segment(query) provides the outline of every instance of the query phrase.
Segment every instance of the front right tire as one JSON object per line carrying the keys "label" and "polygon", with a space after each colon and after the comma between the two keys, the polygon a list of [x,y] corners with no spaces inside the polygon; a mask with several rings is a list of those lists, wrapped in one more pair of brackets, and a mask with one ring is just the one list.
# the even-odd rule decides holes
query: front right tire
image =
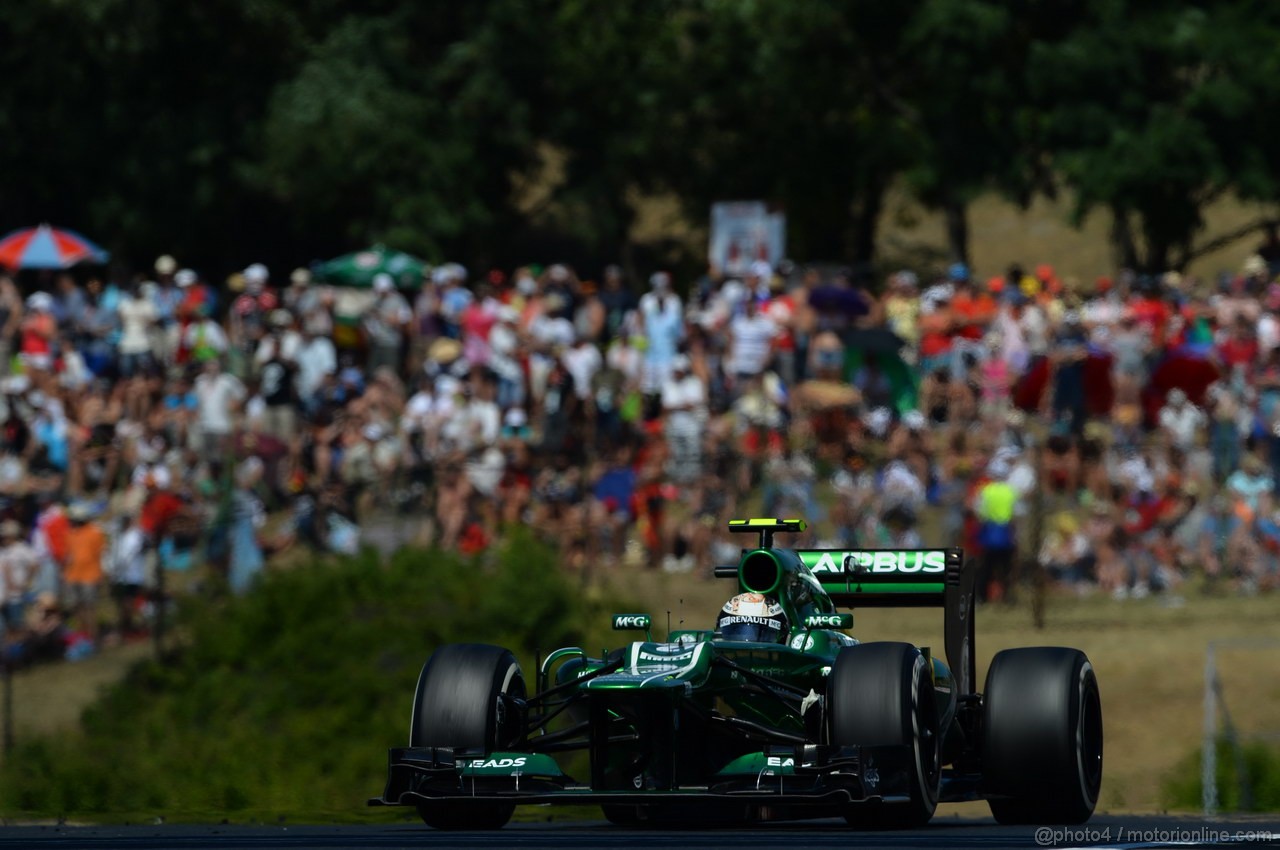
{"label": "front right tire", "polygon": [[[500,647],[482,644],[450,644],[437,649],[422,668],[417,685],[411,721],[410,747],[478,748],[491,752],[518,748],[524,733],[524,719],[511,707],[512,699],[524,700],[526,689],[520,667],[511,652]],[[418,811],[426,825],[443,830],[499,829],[510,820],[515,808],[513,803],[486,801],[433,801],[419,804]]]}

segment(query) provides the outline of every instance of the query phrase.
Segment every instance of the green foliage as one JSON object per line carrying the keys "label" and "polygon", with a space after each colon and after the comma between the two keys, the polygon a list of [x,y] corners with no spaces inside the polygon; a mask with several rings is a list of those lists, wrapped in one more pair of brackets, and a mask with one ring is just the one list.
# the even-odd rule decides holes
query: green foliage
{"label": "green foliage", "polygon": [[526,262],[535,251],[599,262],[628,256],[637,196],[671,191],[693,222],[704,222],[712,201],[759,197],[787,210],[790,252],[800,260],[871,259],[885,192],[896,180],[929,207],[946,210],[952,254],[965,254],[967,203],[992,188],[1022,203],[1067,186],[1078,200],[1076,218],[1100,208],[1116,216],[1115,238],[1126,263],[1157,270],[1192,259],[1205,205],[1226,193],[1272,203],[1280,192],[1280,78],[1280,4],[1241,0],[1091,0],[882,2],[878,0],[649,0],[637,4],[583,0],[373,0],[208,0],[64,0],[9,4],[0,101],[0,170],[9,177],[0,199],[0,221],[16,225],[48,220],[85,230],[123,257],[146,258],[170,249],[197,267],[230,268],[253,256],[270,262],[334,256],[378,241],[431,258],[466,257],[470,264]]}
{"label": "green foliage", "polygon": [[508,646],[520,656],[529,683],[533,682],[533,653],[588,640],[597,646],[607,637],[608,609],[581,601],[549,549],[520,534],[494,555],[476,560],[431,550],[402,550],[383,565],[372,553],[270,575],[253,594],[215,606],[193,605],[184,615],[185,647],[170,664],[143,663],[83,715],[83,735],[22,741],[0,771],[0,812],[5,816],[137,817],[163,813],[167,819],[299,817],[346,820],[366,817],[364,800],[382,790],[386,748],[405,744],[413,691],[419,669],[434,647],[447,642],[477,641]]}
{"label": "green foliage", "polygon": [[[1252,806],[1247,809],[1243,806],[1242,789],[1235,753],[1225,739],[1219,739],[1216,750],[1216,776],[1220,810],[1230,812],[1239,811],[1280,812],[1280,750],[1259,742],[1242,746],[1243,766],[1247,785],[1252,795]],[[1196,751],[1183,760],[1165,781],[1163,789],[1163,803],[1171,809],[1198,810],[1202,807],[1203,792],[1202,773],[1202,751]]]}
{"label": "green foliage", "polygon": [[1276,83],[1273,45],[1280,31],[1280,9],[1271,4],[1194,2],[1170,0],[1133,6],[1111,0],[1093,0],[1059,20],[1045,23],[1045,33],[1032,44],[1027,65],[1030,93],[1042,116],[1037,143],[1052,158],[1056,170],[1076,193],[1078,218],[1097,206],[1112,211],[1118,221],[1119,251],[1128,264],[1156,271],[1185,264],[1195,255],[1193,239],[1201,228],[1203,206],[1227,192],[1262,200],[1276,200],[1277,160],[1258,120],[1270,121],[1280,90]]}

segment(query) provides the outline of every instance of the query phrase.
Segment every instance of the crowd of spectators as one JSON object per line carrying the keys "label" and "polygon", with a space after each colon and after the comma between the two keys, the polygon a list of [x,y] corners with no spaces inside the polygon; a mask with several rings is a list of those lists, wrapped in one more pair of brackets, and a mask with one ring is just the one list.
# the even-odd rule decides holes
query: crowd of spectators
{"label": "crowd of spectators", "polygon": [[845,270],[755,263],[738,276],[711,272],[679,286],[662,270],[635,286],[616,265],[589,279],[563,264],[475,274],[455,263],[439,265],[408,289],[382,274],[358,293],[323,285],[299,268],[280,281],[256,263],[217,286],[165,255],[148,274],[120,280],[87,272],[0,279],[0,576],[7,657],[75,654],[140,633],[157,601],[157,571],[209,570],[207,587],[248,588],[276,550],[298,545],[353,552],[370,518],[388,514],[420,520],[428,540],[466,552],[482,552],[511,525],[525,525],[561,545],[567,569],[585,574],[621,563],[682,572],[735,554],[724,521],[741,509],[811,518],[807,545],[901,547],[960,542],[981,561],[983,598],[1008,597],[1028,569],[1079,591],[1141,596],[1192,581],[1248,592],[1276,585],[1280,539],[1280,247],[1273,239],[1238,272],[1208,282],[1176,274],[1062,280],[1047,265],[980,279],[961,263],[923,281],[910,270],[879,280],[857,280]]}

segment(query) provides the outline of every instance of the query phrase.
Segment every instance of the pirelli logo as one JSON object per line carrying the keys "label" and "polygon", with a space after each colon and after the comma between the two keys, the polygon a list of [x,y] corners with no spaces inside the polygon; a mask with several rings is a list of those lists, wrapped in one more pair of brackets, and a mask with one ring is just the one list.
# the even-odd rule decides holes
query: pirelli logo
{"label": "pirelli logo", "polygon": [[947,550],[877,551],[802,551],[797,552],[803,563],[818,577],[825,575],[855,575],[860,573],[879,574],[938,574],[946,572]]}

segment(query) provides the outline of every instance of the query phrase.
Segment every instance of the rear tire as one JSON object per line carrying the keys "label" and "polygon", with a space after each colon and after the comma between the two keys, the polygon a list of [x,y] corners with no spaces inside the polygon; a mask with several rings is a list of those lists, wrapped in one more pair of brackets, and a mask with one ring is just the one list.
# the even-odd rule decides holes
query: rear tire
{"label": "rear tire", "polygon": [[999,796],[988,800],[992,814],[1001,824],[1080,824],[1088,821],[1096,807],[1102,776],[1103,732],[1100,698],[1096,675],[1087,657],[1079,650],[1057,647],[1033,647],[1001,651],[994,657],[987,676],[984,698],[983,771],[987,792]]}
{"label": "rear tire", "polygon": [[910,802],[853,804],[845,818],[854,827],[873,829],[896,829],[916,827],[927,823],[936,811],[941,777],[939,717],[929,664],[917,648],[907,643],[875,642],[843,648],[834,663],[827,685],[828,727],[829,742],[837,746],[907,746],[913,755],[908,773]]}
{"label": "rear tire", "polygon": [[[524,718],[510,706],[507,698],[523,699],[527,692],[518,663],[510,651],[499,647],[481,644],[453,644],[439,648],[424,665],[417,684],[411,721],[410,747],[480,748],[487,752],[519,748],[524,734]],[[506,825],[514,811],[514,803],[490,801],[435,801],[418,804],[418,812],[427,825],[443,830],[496,829]]]}

